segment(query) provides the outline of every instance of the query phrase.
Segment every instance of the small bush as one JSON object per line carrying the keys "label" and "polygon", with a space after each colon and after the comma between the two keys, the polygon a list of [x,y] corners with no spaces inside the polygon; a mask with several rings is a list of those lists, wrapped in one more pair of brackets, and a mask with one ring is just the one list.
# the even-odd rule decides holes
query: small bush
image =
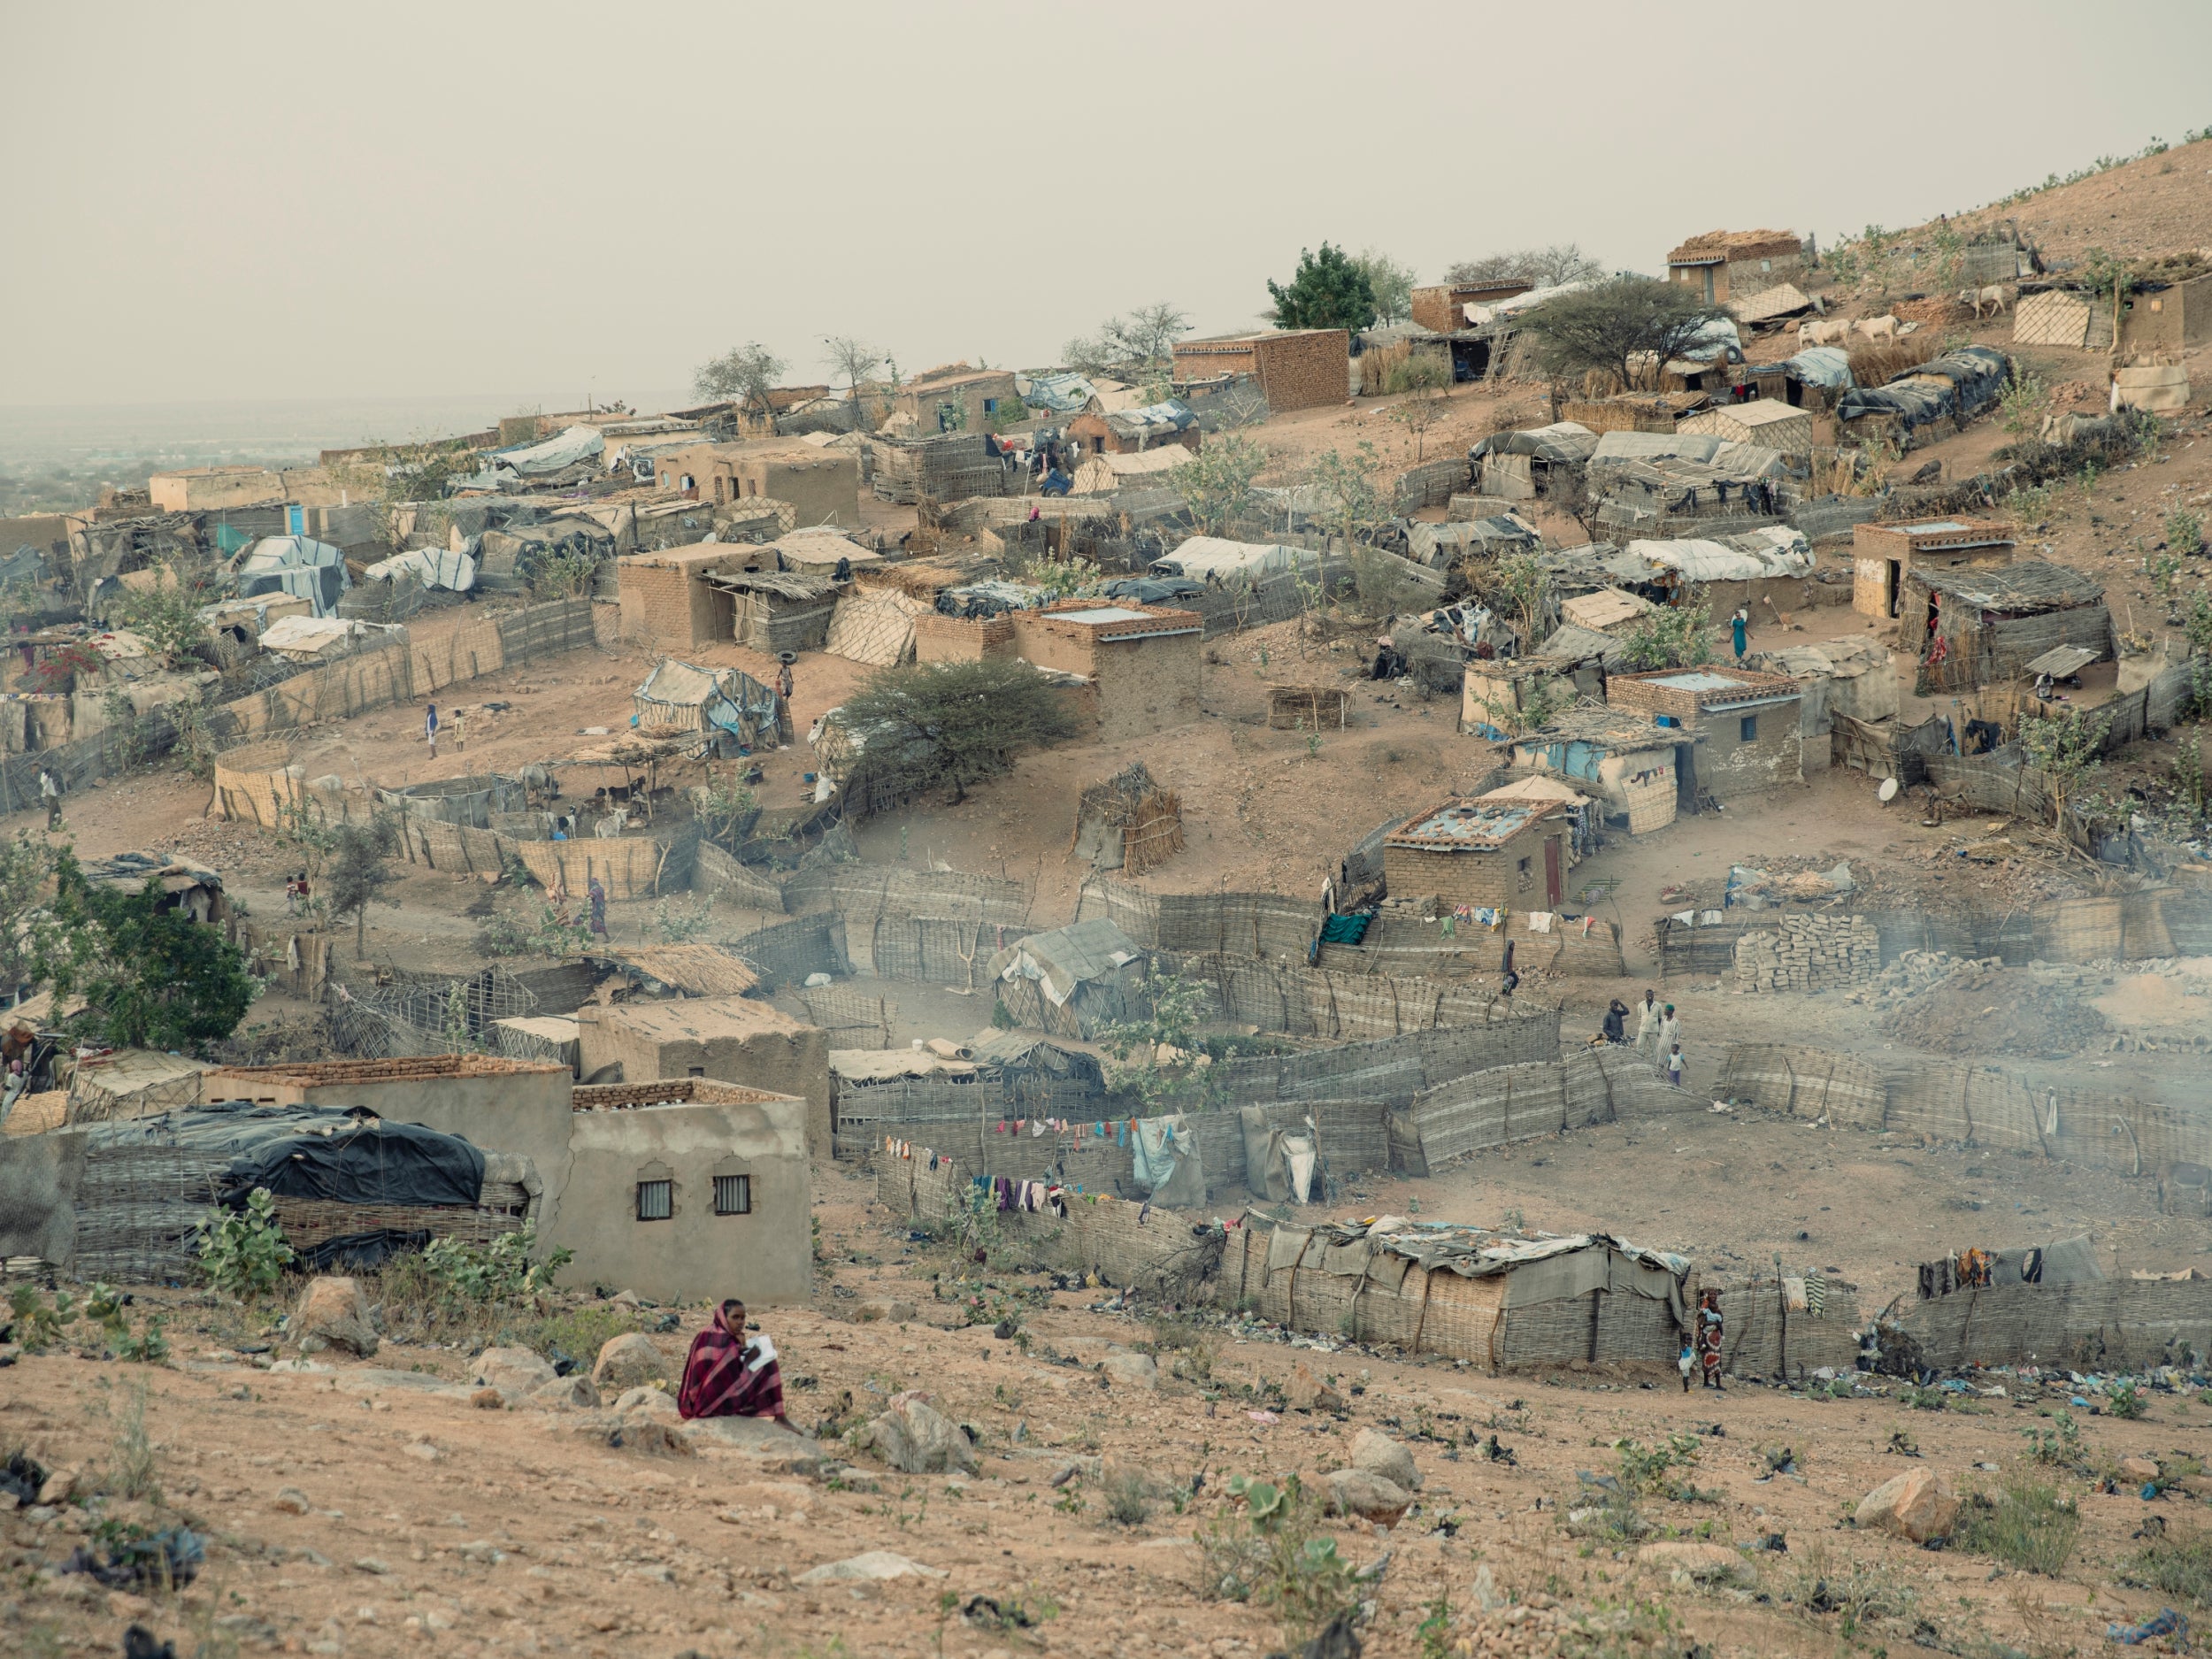
{"label": "small bush", "polygon": [[127,1394],[118,1424],[108,1483],[111,1490],[123,1498],[159,1500],[158,1461],[145,1425],[147,1389],[142,1381]]}
{"label": "small bush", "polygon": [[2185,556],[2195,556],[2204,552],[2205,545],[2201,515],[2187,508],[2177,508],[2169,514],[2164,522],[2165,537],[2170,550]]}
{"label": "small bush", "polygon": [[1286,1647],[1295,1649],[1356,1600],[1354,1576],[1349,1563],[1338,1555],[1334,1538],[1316,1536],[1320,1508],[1293,1476],[1279,1484],[1237,1476],[1229,1480],[1228,1493],[1243,1502],[1242,1511],[1224,1515],[1194,1536],[1202,1556],[1199,1594],[1210,1599],[1249,1601],[1278,1609]]}
{"label": "small bush", "polygon": [[1142,1476],[1134,1471],[1122,1471],[1110,1483],[1106,1502],[1108,1517],[1117,1524],[1127,1527],[1140,1526],[1150,1517],[1152,1510]]}
{"label": "small bush", "polygon": [[218,1290],[250,1301],[274,1288],[295,1257],[275,1217],[273,1195],[265,1188],[256,1187],[250,1194],[243,1212],[211,1208],[200,1222],[198,1251],[203,1271]]}
{"label": "small bush", "polygon": [[2190,1602],[2200,1609],[2212,1609],[2212,1532],[2198,1531],[2186,1533],[2170,1532],[2151,1540],[2128,1562],[2120,1573],[2121,1581],[2132,1586],[2152,1590],[2177,1601]]}
{"label": "small bush", "polygon": [[1835,1561],[1823,1545],[1816,1544],[1793,1558],[1795,1572],[1782,1598],[1809,1616],[1839,1615],[1839,1633],[1847,1640],[1854,1640],[1869,1623],[1878,1618],[1902,1617],[1910,1612],[1916,1600],[1914,1589],[1897,1581],[1893,1575],[1852,1558]]}
{"label": "small bush", "polygon": [[2146,1404],[2133,1382],[2124,1382],[2115,1387],[2108,1397],[2107,1409],[2110,1415],[2126,1420],[2140,1419],[2146,1413]]}
{"label": "small bush", "polygon": [[2070,1469],[2078,1467],[2083,1460],[2083,1450],[2078,1425],[2070,1412],[2061,1410],[2056,1414],[2055,1427],[2039,1431],[2032,1428],[2021,1431],[2033,1460],[2038,1463]]}
{"label": "small bush", "polygon": [[1674,1479],[1673,1471],[1690,1470],[1696,1463],[1700,1448],[1695,1436],[1676,1433],[1663,1446],[1647,1447],[1634,1440],[1626,1439],[1615,1442],[1620,1485],[1627,1493],[1637,1495],[1678,1497],[1682,1485]]}
{"label": "small bush", "polygon": [[2055,1577],[2072,1555],[2080,1523],[2078,1507],[2053,1486],[2017,1474],[1993,1495],[1975,1494],[1963,1502],[1953,1540],[1955,1548],[1990,1556],[2015,1569]]}

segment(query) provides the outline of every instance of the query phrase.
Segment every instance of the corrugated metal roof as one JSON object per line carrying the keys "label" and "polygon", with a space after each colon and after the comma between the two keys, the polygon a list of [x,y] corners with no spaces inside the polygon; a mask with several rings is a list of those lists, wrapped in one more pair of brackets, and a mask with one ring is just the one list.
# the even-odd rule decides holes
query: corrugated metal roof
{"label": "corrugated metal roof", "polygon": [[1561,810],[1561,803],[1455,799],[1417,814],[1385,839],[1385,845],[1417,850],[1452,852],[1493,850],[1538,821]]}

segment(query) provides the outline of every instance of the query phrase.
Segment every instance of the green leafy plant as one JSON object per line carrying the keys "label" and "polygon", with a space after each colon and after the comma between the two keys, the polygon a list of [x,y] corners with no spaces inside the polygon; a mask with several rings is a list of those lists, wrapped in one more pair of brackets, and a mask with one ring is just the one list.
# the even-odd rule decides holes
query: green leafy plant
{"label": "green leafy plant", "polygon": [[1792,1557],[1795,1571],[1782,1598],[1807,1616],[1839,1615],[1838,1632],[1847,1640],[1854,1640],[1869,1624],[1878,1619],[1909,1616],[1916,1600],[1916,1592],[1891,1571],[1849,1556],[1837,1561],[1824,1545],[1816,1543]]}
{"label": "green leafy plant", "polygon": [[1256,479],[1269,463],[1269,451],[1241,434],[1232,433],[1210,437],[1191,458],[1176,465],[1166,475],[1167,485],[1179,496],[1200,533],[1217,535],[1252,512]]}
{"label": "green leafy plant", "polygon": [[557,957],[577,954],[591,942],[587,921],[577,916],[563,919],[559,909],[549,899],[540,897],[532,904],[521,907],[520,912],[495,913],[478,933],[477,947],[487,955],[507,956],[531,954]]}
{"label": "green leafy plant", "polygon": [[2110,716],[2093,714],[2071,705],[2050,713],[2024,715],[2020,726],[2020,738],[2031,764],[2043,775],[2053,800],[2055,824],[2063,826],[2068,805],[2085,780],[2101,765],[2105,741],[2110,727]]}
{"label": "green leafy plant", "polygon": [[159,1501],[158,1457],[144,1422],[149,1391],[142,1381],[136,1383],[126,1395],[119,1416],[107,1485],[111,1491],[126,1499]]}
{"label": "green leafy plant", "polygon": [[1692,667],[1712,661],[1710,635],[1705,623],[1706,611],[1702,594],[1685,595],[1676,605],[1660,608],[1640,618],[1620,636],[1624,657],[1638,671]]}
{"label": "green leafy plant", "polygon": [[703,935],[712,924],[711,900],[703,897],[688,903],[672,897],[664,897],[656,902],[654,915],[656,930],[665,943],[677,944],[690,942]]}
{"label": "green leafy plant", "polygon": [[1556,380],[1593,373],[1611,377],[1624,388],[1638,385],[1640,370],[1674,359],[1728,313],[1686,286],[1642,276],[1624,275],[1555,296],[1518,318],[1518,327],[1533,339],[1543,370]]}
{"label": "green leafy plant", "polygon": [[60,1343],[64,1331],[80,1317],[82,1311],[68,1291],[57,1290],[51,1302],[34,1286],[16,1286],[9,1294],[11,1338],[28,1352],[38,1355]]}
{"label": "green leafy plant", "polygon": [[2108,1394],[2105,1408],[2109,1415],[2125,1420],[2139,1419],[2146,1414],[2146,1404],[2136,1385],[2131,1380],[2119,1383]]}
{"label": "green leafy plant", "polygon": [[275,1217],[273,1198],[265,1187],[256,1187],[249,1194],[243,1210],[210,1209],[197,1225],[197,1252],[203,1271],[217,1290],[250,1302],[275,1287],[295,1256]]}
{"label": "green leafy plant", "polygon": [[2071,1555],[2081,1521],[2077,1505],[2050,1485],[2017,1474],[1993,1494],[1971,1494],[1962,1504],[1952,1538],[1955,1548],[1994,1558],[2016,1569],[2055,1577]]}
{"label": "green leafy plant", "polygon": [[1267,281],[1276,326],[1286,329],[1345,329],[1356,332],[1372,326],[1379,309],[1369,273],[1358,261],[1325,240],[1317,253],[1302,249],[1295,274],[1287,285]]}
{"label": "green leafy plant", "polygon": [[153,585],[127,591],[118,609],[122,624],[173,667],[196,658],[198,649],[209,642],[208,626],[198,612],[206,600],[204,576],[172,565],[157,566]]}
{"label": "green leafy plant", "polygon": [[2150,1540],[2129,1560],[2119,1574],[2122,1583],[2146,1589],[2201,1609],[2212,1608],[2212,1531],[2171,1529]]}
{"label": "green leafy plant", "polygon": [[1371,442],[1363,441],[1348,452],[1333,448],[1313,459],[1306,469],[1304,481],[1317,495],[1320,509],[1317,517],[1349,547],[1371,542],[1393,516],[1380,484],[1381,457]]}
{"label": "green leafy plant", "polygon": [[1106,1513],[1111,1521],[1125,1527],[1134,1527],[1141,1525],[1150,1517],[1152,1508],[1143,1477],[1136,1471],[1121,1471],[1110,1481],[1106,1500]]}
{"label": "green leafy plant", "polygon": [[1624,1489],[1636,1495],[1678,1497],[1683,1489],[1675,1473],[1691,1470],[1698,1460],[1700,1446],[1695,1435],[1676,1433],[1662,1445],[1647,1446],[1634,1439],[1623,1439],[1613,1443],[1618,1463],[1617,1477]]}
{"label": "green leafy plant", "polygon": [[534,1219],[518,1230],[499,1235],[488,1245],[477,1245],[449,1237],[433,1240],[423,1250],[423,1263],[432,1278],[457,1299],[478,1303],[509,1302],[550,1289],[558,1272],[572,1262],[573,1252],[565,1248],[551,1251],[541,1260],[532,1260],[537,1243]]}
{"label": "green leafy plant", "polygon": [[970,785],[1006,772],[1020,751],[1075,735],[1079,723],[1061,693],[1025,664],[1005,658],[974,662],[919,663],[879,669],[842,705],[833,726],[852,759],[842,784],[849,802],[908,798],[937,788],[950,788],[954,802],[964,801]]}
{"label": "green leafy plant", "polygon": [[2000,403],[2002,428],[2012,436],[2025,438],[2038,434],[2049,401],[2050,387],[2039,375],[2023,370],[2009,380],[2001,396]]}
{"label": "green leafy plant", "polygon": [[2177,507],[2167,515],[2163,526],[2166,542],[2171,551],[2183,556],[2197,556],[2205,552],[2205,545],[2202,518],[2198,512],[2185,507]]}
{"label": "green leafy plant", "polygon": [[2080,1467],[2084,1461],[2084,1452],[2078,1425],[2071,1413],[2062,1409],[2056,1415],[2052,1427],[2039,1430],[2032,1427],[2020,1432],[2028,1443],[2029,1454],[2036,1463],[2072,1469]]}
{"label": "green leafy plant", "polygon": [[1293,1475],[1278,1483],[1239,1475],[1229,1479],[1227,1493],[1243,1507],[1223,1516],[1194,1536],[1202,1555],[1201,1592],[1211,1598],[1251,1602],[1275,1609],[1281,1620],[1286,1645],[1294,1650],[1356,1599],[1356,1579],[1350,1563],[1338,1555],[1335,1538],[1317,1535],[1320,1508]]}

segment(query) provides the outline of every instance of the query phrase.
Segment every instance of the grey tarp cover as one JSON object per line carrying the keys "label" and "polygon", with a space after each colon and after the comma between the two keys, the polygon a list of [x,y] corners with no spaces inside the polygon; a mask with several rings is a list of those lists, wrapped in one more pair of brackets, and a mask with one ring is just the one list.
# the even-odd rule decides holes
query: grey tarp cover
{"label": "grey tarp cover", "polygon": [[1846,392],[1837,403],[1837,419],[1846,421],[1870,415],[1893,415],[1907,430],[1945,417],[1970,418],[1994,402],[2002,390],[2009,371],[2004,355],[1985,347],[1967,347],[1946,353],[1901,373],[1879,388],[1855,388]]}
{"label": "grey tarp cover", "polygon": [[88,1134],[93,1147],[173,1146],[230,1156],[219,1194],[221,1203],[240,1208],[255,1187],[265,1187],[273,1196],[323,1200],[357,1205],[474,1206],[480,1199],[486,1167],[485,1155],[465,1139],[416,1125],[385,1121],[359,1108],[262,1105],[245,1101],[196,1104],[173,1112],[92,1125]]}
{"label": "grey tarp cover", "polygon": [[1471,462],[1491,454],[1525,456],[1555,464],[1580,462],[1588,459],[1597,447],[1598,434],[1578,423],[1563,421],[1542,427],[1494,434],[1474,444],[1468,452]]}
{"label": "grey tarp cover", "polygon": [[1811,347],[1783,361],[1781,365],[1786,376],[1802,383],[1833,388],[1847,388],[1853,385],[1848,351],[1834,347]]}
{"label": "grey tarp cover", "polygon": [[995,1065],[1007,1071],[1038,1072],[1074,1086],[1088,1094],[1103,1094],[1106,1086],[1099,1057],[1085,1050],[1068,1048],[1032,1032],[987,1029],[971,1041],[970,1050],[978,1065]]}
{"label": "grey tarp cover", "polygon": [[1594,472],[1601,472],[1607,465],[1633,463],[1686,463],[1712,469],[1716,473],[1731,477],[1781,477],[1786,469],[1781,453],[1764,446],[1723,439],[1714,434],[1678,433],[1660,434],[1616,430],[1601,436],[1590,457]]}
{"label": "grey tarp cover", "polygon": [[253,598],[277,592],[308,599],[317,618],[327,617],[351,584],[342,552],[337,547],[302,535],[265,536],[235,556],[230,565],[240,598]]}
{"label": "grey tarp cover", "polygon": [[410,576],[423,588],[467,593],[474,585],[477,562],[470,552],[437,549],[416,549],[397,554],[367,566],[363,572],[365,580],[384,581],[403,574]]}
{"label": "grey tarp cover", "polygon": [[639,702],[701,709],[706,721],[749,743],[758,731],[776,726],[779,703],[777,693],[738,670],[727,668],[710,672],[672,657],[663,657],[634,695]]}
{"label": "grey tarp cover", "polygon": [[1064,1006],[1080,983],[1110,977],[1122,965],[1141,955],[1139,948],[1112,922],[1100,917],[1025,937],[994,955],[987,971],[995,980],[1025,977],[1038,980],[1054,1006]]}
{"label": "grey tarp cover", "polygon": [[494,452],[493,466],[503,466],[524,477],[559,472],[581,462],[598,459],[604,452],[604,437],[599,428],[580,424],[570,426],[557,435],[534,445]]}

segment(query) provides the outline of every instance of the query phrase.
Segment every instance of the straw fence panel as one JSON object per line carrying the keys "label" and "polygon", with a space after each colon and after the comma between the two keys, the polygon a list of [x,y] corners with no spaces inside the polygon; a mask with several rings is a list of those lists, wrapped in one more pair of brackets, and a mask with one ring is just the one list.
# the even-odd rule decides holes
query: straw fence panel
{"label": "straw fence panel", "polygon": [[1798,1046],[1742,1044],[1728,1050],[1717,1086],[1728,1098],[1747,1101],[1767,1110],[1810,1119],[1826,1117],[1832,1123],[1850,1127],[1879,1128],[1885,1120],[1888,1094],[1887,1081],[1880,1070],[1848,1056]]}
{"label": "straw fence panel", "polygon": [[1966,1291],[1911,1303],[1896,1321],[1918,1363],[1947,1369],[2032,1362],[2085,1371],[2140,1371],[2159,1363],[2180,1363],[2183,1346],[2199,1358],[2212,1348],[2212,1280],[2162,1281],[2118,1279],[2048,1286],[2012,1286]]}

